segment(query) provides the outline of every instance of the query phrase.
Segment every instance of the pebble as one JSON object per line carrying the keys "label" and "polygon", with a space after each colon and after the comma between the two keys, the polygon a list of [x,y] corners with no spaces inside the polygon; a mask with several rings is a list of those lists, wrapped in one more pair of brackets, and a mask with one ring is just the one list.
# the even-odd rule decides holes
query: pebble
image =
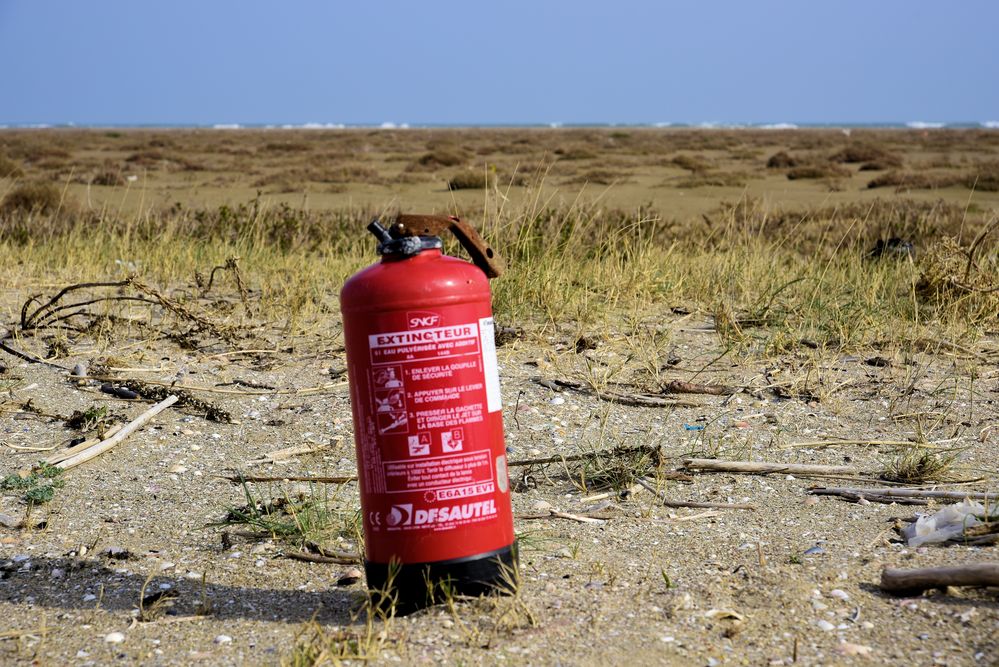
{"label": "pebble", "polygon": [[828,592],[829,597],[836,598],[845,601],[849,600],[849,595],[844,591],[840,589],[834,589]]}
{"label": "pebble", "polygon": [[175,563],[171,562],[163,562],[159,567],[160,571],[164,571],[175,568]]}
{"label": "pebble", "polygon": [[192,451],[198,451],[203,448],[201,446],[196,444],[193,444],[188,448]]}
{"label": "pebble", "polygon": [[848,656],[855,656],[868,657],[872,652],[872,648],[869,646],[862,645],[846,642],[843,642],[836,648],[836,652],[841,655]]}
{"label": "pebble", "polygon": [[871,630],[875,628],[875,626],[872,622],[868,621],[864,621],[861,623],[861,627],[866,630]]}
{"label": "pebble", "polygon": [[818,621],[817,625],[821,630],[826,631],[831,631],[835,629],[835,626],[831,623],[823,619]]}
{"label": "pebble", "polygon": [[175,464],[168,469],[169,473],[181,474],[186,472],[188,469],[184,466],[179,464]]}
{"label": "pebble", "polygon": [[813,506],[818,504],[819,500],[817,496],[811,495],[806,497],[804,501],[803,501],[805,506]]}
{"label": "pebble", "polygon": [[202,574],[198,572],[194,571],[189,571],[184,575],[186,579],[193,580],[202,580]]}
{"label": "pebble", "polygon": [[551,504],[543,500],[538,500],[532,505],[532,509],[537,512],[547,512],[553,509]]}
{"label": "pebble", "polygon": [[214,643],[222,645],[223,644],[229,644],[233,641],[232,637],[224,634],[220,634],[214,639]]}
{"label": "pebble", "polygon": [[181,433],[186,436],[190,436],[195,434],[195,431],[194,431],[190,429],[182,429]]}
{"label": "pebble", "polygon": [[20,520],[6,514],[0,514],[0,523],[3,527],[12,529],[20,525]]}
{"label": "pebble", "polygon": [[87,594],[83,595],[83,601],[85,602],[89,602],[97,600],[97,596],[93,594]]}
{"label": "pebble", "polygon": [[362,573],[360,569],[355,567],[351,567],[344,571],[344,573],[337,579],[336,584],[338,586],[349,586],[355,584],[360,580]]}
{"label": "pebble", "polygon": [[804,556],[820,555],[825,553],[823,549],[820,546],[816,545],[804,551]]}
{"label": "pebble", "polygon": [[65,575],[65,570],[60,568],[54,568],[51,572],[51,579],[62,579]]}
{"label": "pebble", "polygon": [[82,377],[87,375],[87,366],[82,363],[76,363],[71,372],[72,375],[76,377]]}
{"label": "pebble", "polygon": [[555,397],[551,398],[549,402],[553,405],[561,405],[565,403],[565,401],[564,397],[560,396],[553,396]]}
{"label": "pebble", "polygon": [[125,638],[124,634],[120,632],[113,632],[108,634],[104,638],[104,642],[109,643],[116,644],[124,642]]}

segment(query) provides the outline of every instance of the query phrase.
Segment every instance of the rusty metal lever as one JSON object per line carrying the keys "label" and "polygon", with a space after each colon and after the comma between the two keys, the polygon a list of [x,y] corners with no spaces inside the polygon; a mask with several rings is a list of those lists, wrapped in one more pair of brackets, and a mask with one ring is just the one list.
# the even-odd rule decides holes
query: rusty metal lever
{"label": "rusty metal lever", "polygon": [[504,268],[502,260],[495,252],[466,221],[456,216],[405,214],[400,214],[388,232],[395,238],[411,236],[440,236],[446,229],[451,232],[470,256],[473,263],[483,271],[488,278],[495,278],[501,275]]}

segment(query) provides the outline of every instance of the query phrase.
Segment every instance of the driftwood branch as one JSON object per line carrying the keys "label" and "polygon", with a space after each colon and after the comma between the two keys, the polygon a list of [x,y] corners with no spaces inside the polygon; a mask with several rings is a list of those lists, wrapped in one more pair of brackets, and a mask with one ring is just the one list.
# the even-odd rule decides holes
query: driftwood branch
{"label": "driftwood branch", "polygon": [[795,474],[819,476],[858,475],[862,473],[857,469],[849,466],[835,466],[811,464],[783,464],[759,462],[718,460],[714,459],[682,458],[681,463],[684,468],[691,470],[714,472],[723,472],[747,474]]}
{"label": "driftwood branch", "polygon": [[880,587],[883,591],[899,594],[917,594],[929,589],[942,588],[949,586],[999,586],[999,563],[981,563],[968,565],[904,570],[904,569],[885,568],[882,572]]}
{"label": "driftwood branch", "polygon": [[530,514],[524,514],[516,515],[515,518],[519,520],[533,520],[557,518],[575,521],[579,523],[594,524],[602,524],[607,522],[610,518],[585,514],[573,514],[552,509],[548,513]]}
{"label": "driftwood branch", "polygon": [[334,556],[324,555],[295,551],[282,553],[284,557],[313,563],[328,564],[351,565],[357,564],[360,560],[359,555],[353,554],[345,554]]}
{"label": "driftwood branch", "polygon": [[721,385],[710,385],[693,383],[677,380],[673,380],[662,386],[663,393],[670,394],[677,394],[681,393],[690,394],[723,395],[730,395],[736,393],[737,388]]}
{"label": "driftwood branch", "polygon": [[581,394],[594,396],[600,400],[635,407],[654,407],[658,408],[679,407],[700,407],[699,403],[674,399],[668,399],[658,395],[600,390],[588,387],[582,384],[565,380],[546,380],[542,378],[534,378],[535,383],[555,391],[560,391],[564,388]]}
{"label": "driftwood branch", "polygon": [[103,441],[113,436],[120,431],[123,425],[117,424],[107,430],[104,434],[103,438],[89,438],[79,443],[56,452],[50,455],[45,460],[45,464],[54,465],[73,457],[86,450],[99,444]]}
{"label": "driftwood branch", "polygon": [[179,399],[172,395],[156,404],[120,429],[116,434],[87,449],[73,456],[58,463],[57,467],[67,469],[77,466],[111,449],[116,446],[158,414],[173,404]]}
{"label": "driftwood branch", "polygon": [[639,478],[635,480],[648,490],[656,494],[663,506],[675,508],[729,509],[756,511],[756,505],[748,504],[720,503],[714,502],[698,502],[676,501],[669,500],[664,492],[659,489],[649,480],[645,478]]}
{"label": "driftwood branch", "polygon": [[855,496],[861,495],[870,500],[872,495],[890,498],[929,498],[963,500],[968,499],[988,501],[996,501],[999,497],[999,491],[980,492],[906,488],[862,488],[840,487],[811,487],[806,492],[813,495]]}
{"label": "driftwood branch", "polygon": [[342,484],[357,481],[357,476],[296,476],[292,475],[280,476],[229,475],[231,476],[219,476],[219,478],[227,480],[235,484],[240,484],[244,482],[279,482],[283,481],[296,482],[308,482],[328,484]]}

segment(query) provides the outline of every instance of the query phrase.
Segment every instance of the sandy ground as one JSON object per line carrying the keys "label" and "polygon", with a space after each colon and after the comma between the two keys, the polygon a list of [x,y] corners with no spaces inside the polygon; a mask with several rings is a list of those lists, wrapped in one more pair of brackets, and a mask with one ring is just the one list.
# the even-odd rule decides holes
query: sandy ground
{"label": "sandy ground", "polygon": [[[519,599],[460,603],[374,624],[368,648],[376,664],[623,664],[718,665],[802,664],[999,665],[999,601],[995,590],[955,589],[913,598],[887,597],[877,587],[882,567],[919,567],[999,560],[995,547],[931,546],[913,549],[897,541],[892,522],[931,508],[852,503],[805,494],[818,480],[779,475],[695,474],[691,482],[666,481],[664,489],[672,500],[752,503],[756,511],[664,508],[647,492],[595,503],[561,465],[512,467],[514,512],[520,517],[558,510],[573,513],[597,512],[601,523],[519,518],[522,587]],[[68,665],[276,664],[291,655],[307,622],[314,618],[328,634],[368,632],[364,616],[354,613],[363,599],[363,583],[336,585],[347,566],[307,563],[280,557],[290,547],[278,541],[230,536],[210,525],[244,502],[242,489],[216,477],[235,467],[253,474],[351,474],[355,468],[347,388],[343,382],[314,395],[262,393],[204,394],[229,410],[239,424],[212,423],[188,408],[171,408],[116,449],[65,474],[65,487],[29,518],[42,528],[0,532],[0,663]],[[577,353],[570,333],[530,336],[499,348],[507,437],[512,461],[640,444],[661,445],[669,471],[689,454],[764,461],[852,465],[865,472],[879,471],[893,455],[875,446],[787,447],[796,443],[833,439],[906,440],[917,434],[961,448],[957,476],[987,480],[970,488],[995,488],[999,403],[995,340],[980,341],[974,350],[885,354],[888,365],[868,366],[866,358],[805,349],[773,359],[724,355],[718,336],[704,318],[664,315],[635,325],[670,333],[673,365],[664,376],[750,388],[734,396],[687,396],[698,406],[673,409],[627,407],[573,391],[553,392],[533,379],[580,379],[600,368],[621,368],[614,381],[641,382],[641,364],[629,360],[624,328],[595,337],[596,348]],[[62,422],[18,410],[26,400],[44,413],[66,415],[98,404],[131,419],[148,404],[111,398],[92,383],[72,384],[65,372],[3,355],[8,390],[1,422],[3,443],[16,447],[51,445],[75,435]],[[236,355],[220,357],[161,344],[144,355],[161,372],[121,374],[170,382],[184,369],[183,383],[210,387],[239,379],[289,390],[330,384],[329,369],[344,368],[343,353],[298,344],[271,368]],[[143,585],[147,595],[159,589],[178,594],[167,613],[149,622],[136,618]],[[311,441],[329,447],[281,464],[246,464],[267,452]],[[44,454],[3,447],[2,473],[28,467]],[[22,519],[25,505],[15,493],[1,498],[0,513]],[[60,364],[93,363],[100,351],[76,348]],[[332,502],[339,508],[353,507],[357,490],[351,483]],[[801,396],[781,399],[766,385],[786,381]],[[256,486],[260,496],[279,495],[281,484]],[[18,344],[41,354],[40,340]],[[356,547],[343,537],[336,548]]]}

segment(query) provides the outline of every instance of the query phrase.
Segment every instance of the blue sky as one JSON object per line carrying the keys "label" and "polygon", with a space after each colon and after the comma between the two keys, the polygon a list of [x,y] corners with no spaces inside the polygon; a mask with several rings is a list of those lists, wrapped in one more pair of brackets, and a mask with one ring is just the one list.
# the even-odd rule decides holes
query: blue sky
{"label": "blue sky", "polygon": [[999,1],[938,2],[886,0],[640,2],[635,0],[366,1],[148,0],[0,0],[0,123],[395,123],[768,122],[999,121]]}

